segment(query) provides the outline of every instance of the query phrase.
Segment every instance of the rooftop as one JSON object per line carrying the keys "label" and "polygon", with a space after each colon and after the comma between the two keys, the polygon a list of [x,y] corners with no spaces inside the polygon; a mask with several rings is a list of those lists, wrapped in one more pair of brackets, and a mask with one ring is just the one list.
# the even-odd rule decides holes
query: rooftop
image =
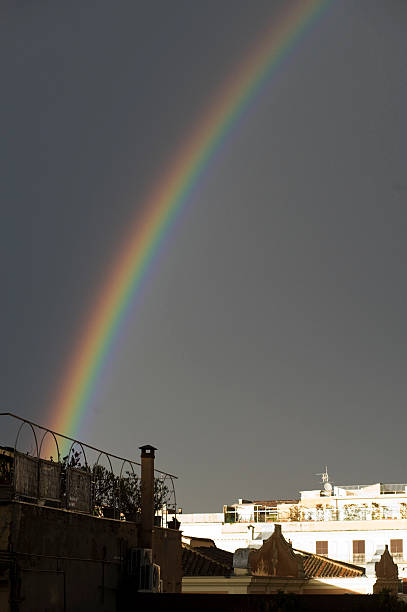
{"label": "rooftop", "polygon": [[304,571],[307,578],[330,578],[339,577],[344,578],[361,576],[365,574],[365,570],[359,566],[339,561],[333,560],[327,557],[318,555],[295,549],[294,552],[304,557]]}
{"label": "rooftop", "polygon": [[[233,553],[214,547],[193,547],[183,543],[182,548],[182,563],[184,576],[228,576],[233,574]],[[295,549],[293,549],[295,553],[303,558],[304,566],[304,570],[306,578],[349,578],[361,576],[365,575],[365,570],[359,566],[331,559],[327,557]]]}

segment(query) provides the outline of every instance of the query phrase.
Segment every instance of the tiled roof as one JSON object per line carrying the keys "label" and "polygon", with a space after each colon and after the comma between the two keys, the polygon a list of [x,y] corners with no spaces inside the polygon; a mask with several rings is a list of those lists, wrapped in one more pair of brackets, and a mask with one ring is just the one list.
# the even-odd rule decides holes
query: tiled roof
{"label": "tiled roof", "polygon": [[[182,559],[183,575],[188,576],[228,576],[233,574],[233,553],[214,547],[192,547],[186,544],[182,544]],[[304,566],[304,570],[306,578],[325,578],[344,577],[348,578],[361,576],[365,574],[365,570],[358,566],[340,561],[334,560],[327,557],[303,551],[293,548],[293,552],[303,557]]]}
{"label": "tiled roof", "polygon": [[307,578],[312,578],[317,577],[321,578],[328,577],[355,577],[365,575],[365,570],[358,566],[335,560],[322,556],[294,549],[295,554],[299,554],[304,557],[304,570]]}
{"label": "tiled roof", "polygon": [[[184,576],[227,576],[231,574],[233,570],[233,554],[216,548],[208,547],[193,548],[183,543],[182,548],[182,567]],[[224,563],[223,561],[231,558],[230,562]]]}
{"label": "tiled roof", "polygon": [[[193,548],[183,543],[182,548],[182,559],[183,575],[188,576],[230,576],[233,572],[233,553],[214,547],[205,547]],[[344,577],[348,578],[361,576],[365,574],[365,570],[358,566],[299,550],[293,549],[295,553],[303,556],[304,566],[304,570],[306,578],[325,578]]]}
{"label": "tiled roof", "polygon": [[233,566],[233,553],[220,549],[216,547],[206,547],[194,547],[194,550],[210,558],[211,560],[226,566],[232,570]]}
{"label": "tiled roof", "polygon": [[[211,546],[215,547],[215,543],[213,539],[209,538],[201,537],[197,537],[191,536],[193,537],[189,537],[190,543],[190,544],[192,547],[196,547],[195,543],[198,542],[203,542],[207,543],[207,546]],[[184,536],[187,537],[188,539],[188,536]]]}

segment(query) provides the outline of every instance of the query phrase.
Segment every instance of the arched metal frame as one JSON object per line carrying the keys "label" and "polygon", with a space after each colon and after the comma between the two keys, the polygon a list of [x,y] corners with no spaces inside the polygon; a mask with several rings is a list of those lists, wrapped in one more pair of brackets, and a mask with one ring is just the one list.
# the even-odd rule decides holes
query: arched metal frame
{"label": "arched metal frame", "polygon": [[[113,478],[113,488],[114,518],[116,518],[116,510],[121,511],[121,497],[122,493],[120,484],[124,478],[123,473],[124,467],[126,463],[130,465],[133,476],[137,475],[133,466],[141,467],[141,463],[118,456],[64,435],[14,414],[6,412],[7,413],[0,413],[0,417],[10,417],[20,421],[14,444],[14,452],[18,453],[17,447],[22,429],[27,425],[31,430],[34,438],[36,455],[31,458],[41,461],[41,454],[45,438],[50,433],[54,439],[58,457],[58,463],[61,463],[61,457],[60,446],[58,442],[58,437],[71,442],[67,458],[67,467],[70,467],[69,462],[73,449],[75,445],[79,446],[83,454],[83,458],[85,463],[84,470],[91,474],[95,466],[101,465],[99,462],[103,454],[107,458]],[[155,479],[159,479],[164,485],[168,479],[171,483],[169,486],[169,500],[174,503],[174,511],[176,516],[176,494],[174,481],[177,477],[161,470],[155,468],[154,473]],[[121,461],[121,465],[118,480],[118,484],[119,491],[116,490],[116,479],[111,459],[117,459]],[[89,450],[99,453],[96,463],[90,468],[85,448]],[[44,432],[41,438],[40,444],[38,444],[39,438],[36,430],[40,430]],[[94,494],[91,489],[91,499],[94,499]],[[166,512],[168,515],[168,502]]]}
{"label": "arched metal frame", "polygon": [[[174,481],[173,477],[169,474],[165,474],[163,479],[162,477],[161,480],[163,487],[168,479],[171,483],[171,486],[169,488],[169,497],[168,502],[172,498],[173,502],[174,512],[174,518],[176,518],[177,511],[176,500],[176,495]],[[168,523],[168,507],[169,505],[166,501],[165,506],[165,528]],[[162,516],[164,520],[163,505],[161,509],[162,511]]]}
{"label": "arched metal frame", "polygon": [[134,469],[133,467],[133,463],[130,461],[126,459],[124,459],[122,463],[122,464],[119,477],[121,480],[122,476],[122,472],[123,468],[126,463],[130,465],[132,470],[132,474],[135,475]]}
{"label": "arched metal frame", "polygon": [[95,467],[99,465],[99,460],[102,455],[106,456],[108,460],[110,466],[110,470],[113,475],[114,473],[114,472],[111,460],[109,454],[103,451],[102,450],[99,454],[94,466]]}
{"label": "arched metal frame", "polygon": [[34,438],[36,447],[36,457],[39,458],[39,452],[38,441],[36,433],[32,423],[28,422],[30,421],[23,420],[17,432],[17,433],[14,446],[14,451],[17,452],[17,445],[21,430],[22,430],[25,425],[28,425],[31,429],[33,433]]}
{"label": "arched metal frame", "polygon": [[74,440],[71,445],[67,456],[67,467],[71,467],[69,465],[69,461],[73,447],[76,445],[80,446],[83,453],[84,458],[85,462],[85,466],[86,470],[89,470],[89,466],[87,460],[86,454],[83,446],[81,442],[77,440]]}
{"label": "arched metal frame", "polygon": [[[79,510],[91,514],[93,505],[92,499],[91,480],[91,471],[87,460],[87,456],[83,444],[78,440],[72,440],[69,450],[67,457],[66,455],[67,460],[66,467],[66,505],[71,509],[72,498],[70,498],[72,484],[71,483],[71,479],[81,478],[83,482],[84,477],[89,478],[88,500],[85,495],[86,506],[82,506]],[[75,445],[79,446],[83,454],[85,465],[70,465],[70,457]],[[74,476],[75,472],[81,473],[81,476]],[[83,497],[80,503],[84,503]]]}
{"label": "arched metal frame", "polygon": [[[35,459],[38,461],[39,459],[39,452],[38,441],[36,433],[33,424],[26,420],[22,419],[21,425],[19,427],[16,436],[14,446],[14,458],[20,451],[17,450],[17,446],[21,431],[27,425],[29,426],[33,434],[34,440],[35,441],[36,455]],[[16,463],[13,468],[12,477],[12,483],[14,494],[17,494],[17,476]],[[37,499],[38,497],[38,479],[37,481],[36,487],[37,491]],[[37,474],[38,477],[38,471]]]}
{"label": "arched metal frame", "polygon": [[58,442],[54,432],[51,431],[47,429],[44,433],[41,440],[39,450],[39,458],[41,458],[41,453],[43,442],[45,438],[49,433],[54,439],[57,451],[57,457],[58,457],[57,461],[60,462],[60,452]]}
{"label": "arched metal frame", "polygon": [[[114,472],[111,460],[109,454],[103,451],[101,451],[98,456],[96,461],[92,469],[92,470],[100,465],[102,467],[103,467],[99,462],[101,456],[105,456],[107,459],[109,463],[110,467],[110,472],[112,475],[114,480]],[[113,514],[115,518],[116,512],[116,493],[114,490],[114,483],[113,486]],[[92,490],[93,506],[94,504],[95,486],[95,482],[93,479],[93,492]]]}
{"label": "arched metal frame", "polygon": [[126,463],[130,465],[134,477],[136,475],[133,466],[132,462],[126,459],[124,459],[121,466],[119,477],[119,489],[118,504],[119,520],[121,516],[121,482],[123,478],[122,475],[124,466]]}

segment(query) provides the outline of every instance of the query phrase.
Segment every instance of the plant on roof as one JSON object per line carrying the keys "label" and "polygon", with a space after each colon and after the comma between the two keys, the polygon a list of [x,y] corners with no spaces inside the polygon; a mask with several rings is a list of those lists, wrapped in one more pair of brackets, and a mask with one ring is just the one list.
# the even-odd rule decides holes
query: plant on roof
{"label": "plant on roof", "polygon": [[380,507],[378,503],[374,502],[372,502],[372,520],[376,520],[380,519],[380,515],[381,515],[380,511]]}
{"label": "plant on roof", "polygon": [[290,509],[289,520],[292,521],[300,521],[301,517],[301,511],[299,505],[296,504],[296,505],[291,506]]}
{"label": "plant on roof", "polygon": [[[82,451],[75,451],[63,458],[61,464],[61,487],[63,496],[66,496],[67,476],[69,469],[75,469],[90,472],[91,476],[92,495],[94,512],[95,516],[118,517],[127,518],[127,520],[138,520],[141,510],[141,479],[135,473],[127,471],[121,477],[114,474],[113,471],[99,464],[94,464],[92,468],[82,463]],[[156,513],[167,505],[170,497],[170,490],[166,483],[159,478],[155,478],[154,485],[154,509]]]}
{"label": "plant on roof", "polygon": [[[141,480],[137,474],[127,471],[121,476],[115,476],[111,471],[100,465],[94,465],[92,469],[94,498],[94,505],[99,516],[101,509],[102,514],[106,514],[106,509],[110,509],[113,513],[122,514],[128,520],[136,520],[141,512]],[[155,512],[161,510],[168,503],[170,495],[170,490],[166,483],[159,478],[155,478],[154,483],[154,508]]]}
{"label": "plant on roof", "polygon": [[355,504],[349,504],[344,506],[344,520],[359,520],[360,518],[360,508]]}

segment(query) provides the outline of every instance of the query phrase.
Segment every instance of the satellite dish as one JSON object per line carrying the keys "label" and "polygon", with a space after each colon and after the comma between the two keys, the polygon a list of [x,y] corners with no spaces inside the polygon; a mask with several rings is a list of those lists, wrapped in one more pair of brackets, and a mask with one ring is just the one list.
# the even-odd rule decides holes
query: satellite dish
{"label": "satellite dish", "polygon": [[332,488],[333,488],[331,484],[329,482],[325,482],[324,484],[324,488],[325,492],[330,493],[332,492]]}

